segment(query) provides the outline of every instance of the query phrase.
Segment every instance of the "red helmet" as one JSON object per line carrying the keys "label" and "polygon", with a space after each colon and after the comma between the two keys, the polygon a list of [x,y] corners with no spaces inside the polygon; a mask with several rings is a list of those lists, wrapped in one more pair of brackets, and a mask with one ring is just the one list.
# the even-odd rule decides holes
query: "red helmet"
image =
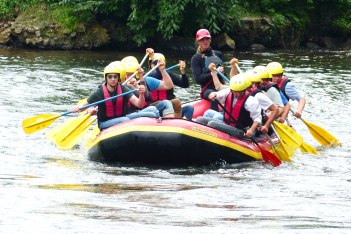
{"label": "red helmet", "polygon": [[211,36],[208,30],[206,29],[201,29],[197,31],[196,36],[196,40],[198,41],[204,38],[211,38]]}

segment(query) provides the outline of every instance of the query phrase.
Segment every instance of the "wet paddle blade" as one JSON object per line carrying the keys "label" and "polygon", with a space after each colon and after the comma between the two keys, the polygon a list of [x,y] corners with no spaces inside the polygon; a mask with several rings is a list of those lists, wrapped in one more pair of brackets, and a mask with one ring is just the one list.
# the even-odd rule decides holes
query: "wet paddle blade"
{"label": "wet paddle blade", "polygon": [[319,126],[316,125],[308,122],[300,118],[306,125],[308,128],[313,137],[323,146],[327,146],[330,145],[337,146],[341,145],[337,138],[336,138],[324,129]]}
{"label": "wet paddle blade", "polygon": [[303,140],[302,136],[293,130],[293,129],[286,125],[278,122],[274,120],[273,124],[278,134],[283,141],[290,147],[294,149],[296,149],[300,147],[303,142]]}
{"label": "wet paddle blade", "polygon": [[304,142],[303,143],[300,147],[301,152],[303,153],[307,153],[316,154],[316,155],[319,154],[317,150],[312,146]]}
{"label": "wet paddle blade", "polygon": [[65,127],[59,134],[55,135],[54,140],[55,143],[58,144],[63,141],[65,141],[66,138],[69,138],[69,136],[79,129],[82,124],[83,126],[85,122],[88,121],[91,115],[89,114],[84,114],[76,118]]}
{"label": "wet paddle blade", "polygon": [[257,145],[259,148],[261,152],[262,157],[265,162],[270,163],[275,167],[279,166],[281,164],[281,160],[276,156],[270,152],[264,149],[264,148],[257,144]]}
{"label": "wet paddle blade", "polygon": [[100,132],[100,130],[98,126],[96,125],[92,131],[89,135],[87,140],[86,141],[84,145],[87,147],[90,147],[92,143],[96,138],[97,136]]}
{"label": "wet paddle blade", "polygon": [[295,150],[285,143],[280,139],[279,144],[278,142],[277,147],[278,151],[283,151],[286,156],[286,161],[292,161],[291,158],[294,154],[296,152],[294,152]]}
{"label": "wet paddle blade", "polygon": [[59,133],[60,135],[62,131],[65,131],[65,128],[75,120],[75,118],[71,118],[73,119],[70,119],[66,121],[61,124],[58,125],[47,132],[46,135],[49,140],[53,142],[55,142],[55,138]]}
{"label": "wet paddle blade", "polygon": [[88,98],[83,98],[85,99],[80,99],[82,100],[78,101],[76,105],[79,106],[81,106],[86,103],[87,99]]}
{"label": "wet paddle blade", "polygon": [[87,132],[92,124],[95,122],[96,118],[91,119],[87,118],[87,119],[83,121],[80,125],[76,127],[75,131],[74,131],[69,135],[61,141],[57,143],[57,145],[60,149],[64,149],[68,150],[71,149],[77,144],[86,136]]}
{"label": "wet paddle blade", "polygon": [[294,154],[294,150],[287,145],[282,141],[280,140],[278,144],[275,147],[276,152],[279,156],[281,160],[289,162],[293,161],[291,159],[291,158]]}
{"label": "wet paddle blade", "polygon": [[28,134],[30,134],[36,132],[49,126],[58,118],[62,115],[56,114],[39,114],[41,115],[34,116],[23,120],[22,123],[22,127],[24,132]]}

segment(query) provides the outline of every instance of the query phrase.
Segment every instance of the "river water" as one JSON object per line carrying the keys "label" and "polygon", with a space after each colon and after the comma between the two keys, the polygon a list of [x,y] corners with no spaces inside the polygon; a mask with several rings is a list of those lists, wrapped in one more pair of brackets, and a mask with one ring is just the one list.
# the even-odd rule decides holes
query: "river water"
{"label": "river water", "polygon": [[[44,135],[48,130],[72,117],[61,117],[47,129],[28,135],[23,132],[21,125],[23,119],[43,113],[53,113],[60,114],[72,108],[76,102],[85,97],[102,81],[104,65],[129,55],[135,55],[140,61],[144,54],[130,54],[118,52],[36,51],[9,49],[0,49],[0,154],[1,158],[0,171],[0,233],[220,233],[351,233],[351,165],[350,110],[349,105],[351,101],[350,70],[351,52],[272,51],[260,53],[236,52],[242,70],[273,61],[280,61],[285,68],[285,73],[307,97],[307,104],[303,116],[306,120],[324,128],[343,142],[341,147],[323,148],[316,142],[302,122],[291,117],[291,122],[307,142],[319,150],[319,155],[303,154],[297,149],[293,162],[283,164],[278,168],[259,162],[230,165],[176,168],[148,167],[137,165],[105,164],[87,160],[87,150],[82,144],[69,151],[59,150]],[[199,86],[192,84],[191,88],[176,91],[182,101],[192,100],[198,97]],[[165,54],[169,66],[176,64],[177,59],[187,59],[189,75],[191,54]],[[228,53],[226,57],[228,62],[232,55]]]}

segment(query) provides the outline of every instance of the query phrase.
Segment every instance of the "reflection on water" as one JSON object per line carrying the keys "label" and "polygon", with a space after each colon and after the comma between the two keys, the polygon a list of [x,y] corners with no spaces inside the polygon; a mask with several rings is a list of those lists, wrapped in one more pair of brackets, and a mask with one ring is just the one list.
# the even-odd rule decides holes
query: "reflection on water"
{"label": "reflection on water", "polygon": [[[69,118],[61,117],[49,127],[31,135],[24,134],[20,125],[23,119],[43,113],[62,113],[70,109],[78,101],[84,98],[102,82],[103,67],[112,61],[120,59],[130,54],[115,52],[39,51],[0,49],[0,77],[2,81],[0,88],[0,147],[1,159],[0,182],[1,188],[0,233],[162,233],[166,230],[170,233],[271,233],[275,232],[294,233],[308,232],[317,233],[347,233],[351,231],[350,213],[351,209],[351,142],[349,134],[349,104],[351,100],[350,75],[350,52],[271,51],[260,53],[236,52],[241,69],[245,71],[257,65],[275,61],[282,62],[286,74],[307,96],[307,104],[303,115],[306,120],[322,127],[342,141],[342,147],[321,147],[301,121],[291,117],[292,124],[305,140],[319,151],[319,155],[302,154],[297,150],[293,163],[285,163],[278,168],[259,162],[230,165],[223,163],[202,167],[164,168],[141,165],[105,164],[87,160],[86,147],[82,144],[71,150],[59,150],[47,139],[46,132]],[[185,102],[199,97],[199,86],[192,81],[190,89],[176,89],[177,95]],[[169,67],[177,63],[178,55],[165,53]],[[190,64],[191,54],[181,54],[187,61],[187,72],[191,75]],[[139,60],[145,55],[141,52],[134,54]],[[225,53],[225,57],[228,62],[233,53]]]}

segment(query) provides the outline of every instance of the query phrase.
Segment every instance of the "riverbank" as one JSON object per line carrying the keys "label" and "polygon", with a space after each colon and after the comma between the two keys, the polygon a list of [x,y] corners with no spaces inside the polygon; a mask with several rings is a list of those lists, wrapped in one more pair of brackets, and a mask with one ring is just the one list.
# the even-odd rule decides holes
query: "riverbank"
{"label": "riverbank", "polygon": [[[32,9],[22,12],[17,12],[12,20],[0,20],[0,47],[8,47],[25,48],[49,50],[96,50],[113,49],[131,51],[136,51],[149,46],[159,50],[192,51],[196,49],[193,37],[177,36],[173,36],[168,41],[159,35],[149,36],[147,42],[139,44],[132,40],[132,31],[127,26],[113,20],[105,19],[101,20],[95,19],[92,21],[77,24],[72,28],[69,29],[65,27],[53,17],[50,16],[50,11],[45,8],[39,9],[44,12],[39,14],[36,9]],[[238,25],[226,33],[213,34],[212,46],[216,49],[223,50],[242,50],[263,51],[267,49],[307,48],[314,50],[351,50],[351,37],[345,36],[341,37],[333,33],[307,32],[307,29],[298,31],[291,23],[287,23],[283,28],[277,28],[272,18],[265,16],[260,17],[256,16],[247,16],[240,18]]]}

